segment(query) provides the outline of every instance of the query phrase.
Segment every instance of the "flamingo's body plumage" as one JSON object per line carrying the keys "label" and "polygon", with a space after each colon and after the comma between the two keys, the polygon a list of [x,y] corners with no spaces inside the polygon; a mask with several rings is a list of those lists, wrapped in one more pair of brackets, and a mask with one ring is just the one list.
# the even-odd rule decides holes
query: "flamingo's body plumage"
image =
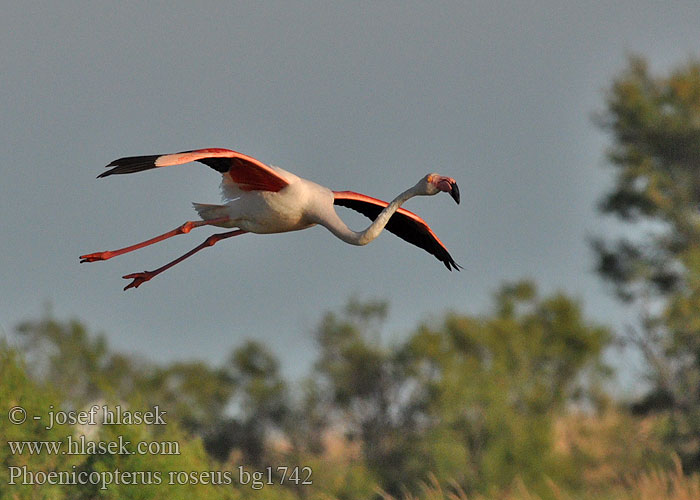
{"label": "flamingo's body plumage", "polygon": [[[279,233],[304,229],[320,223],[342,240],[355,245],[363,245],[375,238],[385,227],[405,240],[424,249],[438,258],[450,270],[459,268],[443,244],[420,217],[399,206],[415,195],[432,195],[445,190],[459,203],[459,191],[454,179],[430,173],[390,203],[350,191],[334,191],[277,167],[267,165],[249,156],[228,149],[210,148],[171,154],[119,158],[107,166],[112,168],[97,177],[135,172],[196,161],[208,165],[222,174],[222,192],[225,203],[218,205],[194,203],[195,208],[202,220],[187,223],[169,232],[141,243],[115,251],[99,252],[81,256],[81,262],[104,260],[149,245],[178,234],[188,233],[194,227],[209,225],[237,230],[210,236],[205,242],[181,257],[154,271],[131,274],[124,277],[133,280],[125,289],[136,287],[196,252],[225,238],[249,232],[258,234]],[[374,221],[364,232],[351,231],[337,215],[333,205],[345,206],[361,213]]]}

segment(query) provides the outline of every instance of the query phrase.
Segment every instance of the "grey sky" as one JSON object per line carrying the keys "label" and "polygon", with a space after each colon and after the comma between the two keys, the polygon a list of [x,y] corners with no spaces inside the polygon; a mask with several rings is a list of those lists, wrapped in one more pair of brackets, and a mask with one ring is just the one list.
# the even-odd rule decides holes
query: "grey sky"
{"label": "grey sky", "polygon": [[[48,300],[59,317],[75,316],[107,334],[114,347],[161,360],[198,358],[221,362],[232,346],[251,336],[269,344],[293,375],[303,373],[312,357],[312,329],[324,311],[342,306],[351,295],[390,300],[389,334],[396,335],[449,309],[464,312],[483,312],[500,282],[532,276],[546,292],[562,288],[581,299],[591,317],[618,326],[626,314],[592,272],[593,262],[585,237],[614,227],[595,216],[595,201],[611,182],[602,164],[606,138],[591,124],[591,113],[602,108],[603,90],[633,51],[648,57],[653,69],[660,72],[700,53],[700,2],[617,1],[593,2],[147,2],[18,2],[5,4],[0,21],[0,138],[3,148],[0,190],[0,277],[2,281],[0,324],[8,331],[20,320],[38,316]],[[121,156],[166,153],[205,147],[233,148],[335,189],[350,189],[389,200],[432,170],[458,179],[463,202],[457,207],[448,196],[411,200],[405,207],[422,214],[465,270],[450,274],[435,258],[387,233],[365,248],[344,245],[323,228],[272,236],[247,235],[220,243],[135,290],[124,293],[122,275],[159,266],[200,243],[211,231],[206,228],[104,263],[78,265],[79,254],[122,247],[166,231],[196,216],[189,202],[219,202],[219,174],[199,164],[96,180],[104,165]],[[368,224],[364,218],[340,208],[342,217],[358,230]]]}

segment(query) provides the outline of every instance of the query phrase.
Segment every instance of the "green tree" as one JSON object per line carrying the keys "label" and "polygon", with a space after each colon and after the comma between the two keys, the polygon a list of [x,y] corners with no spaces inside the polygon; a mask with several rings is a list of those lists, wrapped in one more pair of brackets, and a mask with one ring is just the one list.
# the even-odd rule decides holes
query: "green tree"
{"label": "green tree", "polygon": [[60,427],[46,429],[47,423],[28,418],[22,425],[12,425],[6,417],[9,409],[19,405],[30,415],[46,415],[49,407],[60,408],[60,399],[45,385],[36,383],[28,376],[25,364],[17,351],[8,347],[4,340],[0,338],[0,400],[3,404],[2,410],[3,414],[0,418],[0,435],[3,439],[0,443],[0,500],[45,498],[66,499],[64,488],[50,485],[42,489],[34,485],[10,484],[10,467],[26,467],[30,470],[48,471],[64,465],[68,468],[81,463],[81,457],[74,456],[70,457],[45,454],[29,455],[12,453],[7,441],[31,441],[40,439],[58,441],[65,441],[65,431]]}
{"label": "green tree", "polygon": [[378,329],[386,313],[386,304],[351,302],[342,314],[328,313],[316,333],[322,352],[316,369],[323,380],[337,425],[358,438],[368,468],[377,474],[381,486],[393,495],[407,488],[418,491],[420,483],[433,474],[442,482],[457,481],[466,491],[485,491],[492,487],[506,488],[519,476],[546,491],[546,477],[564,478],[568,472],[552,449],[553,420],[572,399],[585,394],[592,380],[606,372],[599,359],[610,337],[607,330],[584,320],[579,304],[560,293],[541,299],[532,283],[524,282],[502,287],[496,297],[494,311],[483,316],[448,315],[438,326],[423,326],[398,345],[383,345]]}
{"label": "green tree", "polygon": [[55,319],[48,309],[39,321],[27,321],[22,323],[15,329],[32,371],[32,375],[39,380],[47,381],[60,388],[64,397],[76,405],[84,404],[101,396],[107,387],[120,383],[116,380],[105,376],[107,372],[118,377],[128,377],[132,372],[126,359],[114,360],[116,364],[121,364],[122,371],[110,370],[111,361],[106,340],[103,335],[91,335],[85,325],[76,320],[62,322]]}
{"label": "green tree", "polygon": [[423,326],[409,339],[403,355],[411,361],[413,375],[429,396],[426,414],[429,425],[422,458],[441,480],[455,479],[468,491],[485,490],[494,485],[508,486],[518,476],[543,490],[546,477],[566,478],[566,471],[552,449],[553,418],[564,411],[565,404],[584,394],[595,377],[607,373],[599,358],[609,339],[608,330],[584,320],[579,304],[562,294],[540,299],[532,282],[522,282],[502,287],[496,296],[494,311],[488,315],[477,317],[450,314],[438,328]]}
{"label": "green tree", "polygon": [[639,307],[641,321],[630,328],[630,337],[641,347],[649,362],[652,391],[637,407],[640,411],[658,410],[668,416],[668,436],[687,467],[700,470],[700,74],[700,61],[691,61],[662,76],[652,76],[644,59],[633,57],[628,66],[613,82],[607,93],[606,108],[599,118],[599,125],[613,138],[607,157],[616,174],[615,185],[601,200],[599,209],[604,213],[615,216],[630,227],[621,238],[596,239],[593,244],[598,256],[598,272],[613,285],[619,297]]}
{"label": "green tree", "polygon": [[169,415],[174,418],[188,431],[204,437],[212,432],[227,416],[227,406],[235,393],[236,385],[224,368],[213,368],[202,361],[189,361],[187,362],[175,362],[163,367],[152,367],[139,377],[139,384],[135,391],[147,405],[159,405],[168,409]]}
{"label": "green tree", "polygon": [[[50,410],[58,411],[71,409],[72,402],[64,400],[54,385],[33,380],[21,353],[9,348],[4,341],[0,340],[0,400],[4,405],[0,419],[0,434],[3,440],[0,444],[0,500],[41,499],[138,499],[142,500],[166,498],[170,499],[211,498],[233,499],[240,498],[239,492],[232,487],[195,483],[191,481],[169,485],[169,473],[197,473],[220,469],[206,455],[200,440],[182,431],[178,423],[167,418],[167,426],[133,425],[93,426],[55,425],[50,429],[46,418]],[[61,442],[61,449],[65,451],[68,446],[68,435],[75,440],[85,433],[89,434],[88,441],[116,441],[120,438],[133,444],[141,442],[176,443],[177,448],[168,453],[134,454],[91,453],[87,454],[53,453],[46,451],[35,453],[13,451],[7,441],[39,442],[44,441]],[[136,484],[115,481],[103,488],[84,479],[78,484],[56,484],[40,479],[29,479],[27,484],[23,484],[23,475],[10,484],[11,467],[26,468],[29,474],[65,473],[101,473],[112,474],[112,481],[116,470],[122,473],[153,474]],[[30,417],[20,425],[12,425],[4,413],[13,406],[22,406]],[[134,409],[142,406],[121,399],[118,404]],[[42,416],[42,420],[36,420],[31,416]],[[160,474],[160,482],[153,479]],[[117,403],[107,403],[113,408]]]}
{"label": "green tree", "polygon": [[414,487],[428,473],[418,453],[419,431],[418,421],[421,405],[418,387],[409,383],[408,376],[398,348],[381,343],[381,326],[389,309],[385,301],[361,302],[352,298],[341,314],[327,312],[315,334],[322,353],[315,367],[320,380],[321,390],[325,391],[331,428],[343,428],[349,440],[359,442],[368,468],[377,474],[383,488],[393,494],[398,494],[404,486]]}
{"label": "green tree", "polygon": [[254,467],[273,465],[267,462],[268,438],[271,434],[282,429],[284,421],[289,411],[287,387],[279,372],[279,363],[275,356],[263,345],[257,341],[249,340],[240,347],[234,349],[225,368],[227,375],[235,384],[236,390],[233,402],[236,407],[236,416],[228,419],[220,425],[217,432],[207,437],[208,448],[219,458],[224,459],[231,449],[237,448],[242,451],[246,463]]}
{"label": "green tree", "polygon": [[141,405],[157,405],[167,410],[169,416],[188,431],[203,436],[213,432],[226,418],[227,407],[235,391],[235,383],[224,368],[216,368],[199,361],[176,362],[165,366],[159,366],[137,357],[111,351],[104,335],[93,333],[79,320],[59,321],[48,310],[40,320],[21,323],[16,330],[18,339],[35,380],[48,384],[68,403],[77,408],[100,399],[140,401]]}

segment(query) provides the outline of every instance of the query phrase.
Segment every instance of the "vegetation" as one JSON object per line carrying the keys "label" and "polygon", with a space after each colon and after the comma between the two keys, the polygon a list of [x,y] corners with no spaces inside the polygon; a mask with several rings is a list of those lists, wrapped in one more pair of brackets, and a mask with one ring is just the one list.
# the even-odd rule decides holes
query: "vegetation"
{"label": "vegetation", "polygon": [[[0,449],[3,488],[0,498],[183,498],[194,495],[206,498],[354,498],[454,494],[470,498],[509,498],[522,493],[534,498],[556,498],[556,487],[576,495],[592,488],[604,493],[624,481],[628,472],[645,473],[650,465],[670,465],[670,455],[655,431],[655,423],[614,409],[601,398],[597,381],[607,373],[600,356],[611,337],[606,329],[585,320],[577,303],[561,294],[541,298],[531,282],[505,285],[495,296],[493,310],[482,316],[447,315],[441,322],[421,325],[399,343],[382,343],[381,326],[387,311],[386,303],[351,300],[344,310],[325,314],[316,331],[320,358],[298,393],[280,376],[277,359],[260,344],[250,340],[234,350],[225,365],[216,368],[200,362],[182,362],[161,366],[111,351],[103,336],[92,334],[78,321],[60,322],[49,315],[16,328],[17,349],[0,347],[0,397],[10,408],[19,404],[31,415],[47,415],[48,410],[86,412],[95,405],[144,411],[157,406],[167,414],[167,425],[46,425],[46,418],[16,426],[0,419],[0,430],[7,441],[58,441],[65,448],[82,434],[95,443],[123,439],[133,443],[177,443],[180,454],[160,453],[151,454],[91,453],[77,455],[13,453],[9,445]],[[24,466],[30,471],[72,471],[93,474],[159,472],[160,485],[151,477],[124,484],[19,485],[17,471]],[[294,481],[252,489],[245,475],[273,470],[274,483],[282,481],[280,466],[311,468],[313,485]],[[640,440],[636,431],[647,425],[646,440]],[[592,408],[588,412],[570,411],[569,405]],[[230,474],[217,485],[214,472]]]}
{"label": "vegetation", "polygon": [[653,390],[634,407],[641,414],[656,414],[664,419],[667,439],[679,455],[686,470],[700,470],[700,211],[700,62],[692,61],[663,77],[652,76],[642,58],[632,58],[628,68],[613,83],[608,93],[606,111],[600,116],[599,124],[614,137],[607,155],[618,176],[615,185],[601,200],[600,208],[603,213],[614,215],[630,226],[630,232],[614,241],[596,240],[594,246],[598,254],[598,272],[614,286],[620,299],[634,303],[640,312],[640,321],[627,331],[628,339],[640,346],[647,358]]}
{"label": "vegetation", "polygon": [[[417,327],[391,343],[381,333],[389,304],[351,299],[343,310],[323,314],[315,331],[318,358],[305,381],[285,381],[275,357],[263,344],[250,340],[234,348],[221,367],[194,360],[161,365],[110,349],[104,336],[90,331],[79,320],[61,321],[50,315],[17,326],[11,345],[0,339],[0,499],[153,499],[204,498],[243,499],[372,498],[397,499],[650,499],[687,500],[700,498],[700,82],[700,63],[691,62],[665,77],[653,77],[643,61],[635,57],[612,85],[598,123],[612,135],[609,159],[618,179],[601,201],[600,211],[619,217],[632,228],[622,238],[593,240],[600,274],[611,283],[618,297],[640,310],[640,321],[623,332],[614,332],[585,318],[579,302],[562,293],[542,296],[532,281],[505,284],[495,293],[491,308],[478,316],[452,312]],[[612,368],[603,363],[603,353],[617,337],[635,343],[647,357],[651,390],[637,402],[613,400],[603,388]],[[123,421],[118,425],[89,425],[76,417],[93,412],[101,423],[105,409],[165,416],[162,425]],[[56,444],[64,452],[81,441],[88,444],[129,442],[124,449],[87,449],[77,453],[31,451],[28,443]],[[26,409],[26,422],[13,425],[13,407]],[[131,453],[144,442],[146,453]]]}

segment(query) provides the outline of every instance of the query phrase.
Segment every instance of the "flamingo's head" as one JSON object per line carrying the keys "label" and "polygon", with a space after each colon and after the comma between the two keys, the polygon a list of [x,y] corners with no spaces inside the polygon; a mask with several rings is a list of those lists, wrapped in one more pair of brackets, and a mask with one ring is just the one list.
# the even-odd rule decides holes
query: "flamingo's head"
{"label": "flamingo's head", "polygon": [[434,195],[440,192],[448,192],[458,205],[460,202],[460,193],[456,181],[452,178],[440,175],[432,172],[424,177],[419,184],[421,183],[426,195]]}

